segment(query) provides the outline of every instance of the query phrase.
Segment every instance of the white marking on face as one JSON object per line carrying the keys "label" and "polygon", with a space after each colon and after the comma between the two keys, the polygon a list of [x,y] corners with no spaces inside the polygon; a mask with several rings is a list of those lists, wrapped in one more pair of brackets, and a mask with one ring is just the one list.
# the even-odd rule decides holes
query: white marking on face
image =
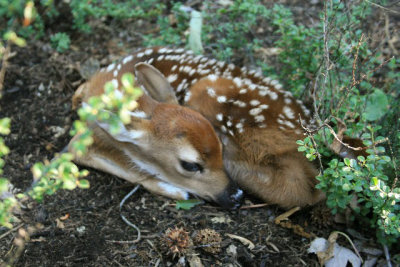
{"label": "white marking on face", "polygon": [[218,102],[221,103],[225,103],[227,99],[226,96],[218,96],[217,99]]}
{"label": "white marking on face", "polygon": [[115,64],[112,64],[110,65],[106,68],[107,73],[108,72],[109,72],[113,70],[115,66]]}
{"label": "white marking on face", "polygon": [[258,100],[251,100],[250,103],[251,106],[256,106],[260,104],[260,101]]}
{"label": "white marking on face", "polygon": [[291,119],[295,118],[294,112],[293,111],[290,107],[286,106],[283,108],[283,112],[287,118]]}
{"label": "white marking on face", "polygon": [[223,114],[219,113],[216,115],[216,119],[219,121],[222,121],[223,119]]}
{"label": "white marking on face", "polygon": [[177,187],[168,183],[164,182],[158,182],[158,185],[162,191],[163,191],[169,195],[173,195],[177,197],[175,198],[181,198],[186,200],[190,197],[189,196],[188,192],[183,189]]}
{"label": "white marking on face", "polygon": [[177,80],[178,75],[176,74],[171,74],[167,77],[167,81],[170,83],[172,83]]}
{"label": "white marking on face", "polygon": [[198,152],[194,148],[189,145],[184,145],[186,146],[181,147],[178,152],[179,156],[179,159],[189,162],[193,163],[194,162],[198,162],[202,159],[201,158]]}

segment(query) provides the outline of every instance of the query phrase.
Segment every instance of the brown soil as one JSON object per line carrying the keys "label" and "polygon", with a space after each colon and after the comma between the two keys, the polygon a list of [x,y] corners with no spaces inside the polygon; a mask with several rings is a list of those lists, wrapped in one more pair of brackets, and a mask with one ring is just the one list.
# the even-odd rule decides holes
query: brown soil
{"label": "brown soil", "polygon": [[[135,240],[138,234],[120,218],[119,205],[122,198],[133,188],[132,184],[107,174],[91,169],[88,179],[91,185],[89,190],[58,191],[55,195],[46,197],[42,203],[27,202],[17,216],[21,221],[14,226],[22,224],[22,228],[36,227],[15,261],[15,266],[170,266],[176,264],[179,257],[173,258],[164,252],[161,236],[169,228],[182,227],[192,235],[198,230],[206,228],[215,229],[222,237],[221,252],[212,255],[199,248],[192,249],[206,266],[318,266],[317,256],[306,253],[311,240],[273,223],[274,218],[285,211],[272,206],[232,211],[227,211],[208,203],[188,211],[176,210],[172,200],[151,194],[140,188],[126,203],[122,213],[142,230],[142,239],[137,243],[123,242]],[[72,41],[71,49],[63,54],[55,52],[47,42],[31,40],[26,48],[11,47],[14,54],[7,70],[0,117],[10,117],[12,121],[11,134],[4,139],[12,152],[6,157],[5,175],[15,187],[23,191],[27,190],[32,182],[31,166],[36,162],[50,159],[68,143],[71,125],[76,116],[71,110],[71,97],[78,85],[84,81],[78,70],[88,59],[96,59],[104,65],[142,45],[141,34],[155,27],[142,22],[132,22],[125,25],[112,25],[95,27],[92,35],[85,35],[71,31]],[[318,236],[327,238],[333,230],[342,229],[337,225],[321,226],[330,222],[330,215],[312,221],[310,208],[290,216],[292,221]],[[18,252],[14,243],[19,231],[14,231],[0,239],[0,259],[7,260]],[[250,249],[239,241],[225,235],[232,234],[246,238],[254,243],[255,249]],[[247,199],[245,206],[258,202],[253,199]],[[376,244],[371,237],[362,233],[372,245]],[[236,247],[237,253],[229,253],[232,244]],[[214,222],[220,218],[225,218],[225,222]],[[0,235],[7,231],[0,228]],[[323,222],[317,225],[316,221]]]}

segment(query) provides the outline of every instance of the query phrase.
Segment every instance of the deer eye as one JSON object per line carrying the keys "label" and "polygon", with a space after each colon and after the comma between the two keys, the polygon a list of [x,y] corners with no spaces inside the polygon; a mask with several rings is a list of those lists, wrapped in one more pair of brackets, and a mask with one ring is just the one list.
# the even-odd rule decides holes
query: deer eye
{"label": "deer eye", "polygon": [[203,167],[199,164],[197,163],[193,163],[181,160],[180,163],[183,169],[185,169],[187,171],[191,172],[195,172],[199,171],[201,172],[203,171]]}

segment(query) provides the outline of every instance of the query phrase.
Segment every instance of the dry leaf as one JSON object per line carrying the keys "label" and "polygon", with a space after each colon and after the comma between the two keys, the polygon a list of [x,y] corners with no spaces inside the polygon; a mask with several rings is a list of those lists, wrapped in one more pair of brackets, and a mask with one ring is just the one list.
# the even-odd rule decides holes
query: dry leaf
{"label": "dry leaf", "polygon": [[56,221],[56,224],[57,228],[62,229],[66,228],[65,227],[63,222],[58,218],[54,221]]}
{"label": "dry leaf", "polygon": [[246,246],[251,250],[255,248],[255,245],[249,240],[243,237],[231,234],[227,234],[225,235],[231,238],[231,239],[235,239],[239,241],[244,245]]}
{"label": "dry leaf", "polygon": [[311,242],[308,252],[317,254],[319,260],[321,264],[327,267],[346,267],[349,261],[353,267],[361,266],[361,261],[359,257],[354,253],[350,250],[346,248],[339,245],[335,242],[337,237],[331,235],[329,240],[334,242],[332,244],[327,240],[323,238],[317,238]]}
{"label": "dry leaf", "polygon": [[68,213],[58,219],[62,220],[61,221],[67,220],[69,218],[70,214]]}

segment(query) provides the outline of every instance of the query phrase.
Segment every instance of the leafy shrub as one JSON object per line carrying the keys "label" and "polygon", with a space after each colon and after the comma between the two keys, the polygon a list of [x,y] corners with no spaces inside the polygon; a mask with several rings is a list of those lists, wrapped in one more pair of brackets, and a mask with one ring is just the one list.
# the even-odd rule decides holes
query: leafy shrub
{"label": "leafy shrub", "polygon": [[51,36],[50,38],[52,45],[52,47],[56,49],[57,51],[61,53],[67,51],[65,50],[69,49],[70,44],[70,40],[69,36],[65,33],[63,33],[59,32]]}

